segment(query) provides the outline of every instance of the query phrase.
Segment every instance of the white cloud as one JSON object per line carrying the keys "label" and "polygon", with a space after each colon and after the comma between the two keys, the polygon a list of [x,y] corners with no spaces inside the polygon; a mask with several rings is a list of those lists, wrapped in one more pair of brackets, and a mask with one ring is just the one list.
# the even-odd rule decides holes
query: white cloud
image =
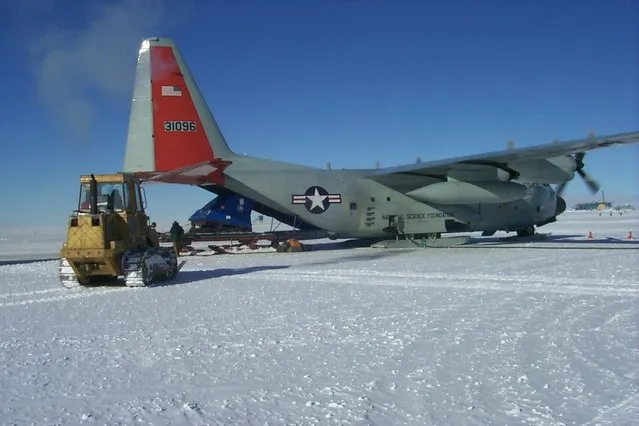
{"label": "white cloud", "polygon": [[157,34],[163,23],[164,3],[160,0],[124,0],[112,2],[86,2],[86,23],[74,29],[49,26],[37,38],[30,41],[30,48],[35,63],[34,74],[39,99],[58,117],[65,129],[73,131],[73,136],[86,137],[91,133],[92,119],[96,112],[98,102],[104,98],[129,96],[132,88],[137,48],[143,39]]}

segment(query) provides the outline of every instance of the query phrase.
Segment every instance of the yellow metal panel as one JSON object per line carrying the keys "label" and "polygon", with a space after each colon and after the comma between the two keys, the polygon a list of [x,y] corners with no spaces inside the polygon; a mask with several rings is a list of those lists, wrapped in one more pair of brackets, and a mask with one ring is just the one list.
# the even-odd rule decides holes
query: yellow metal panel
{"label": "yellow metal panel", "polygon": [[95,248],[105,248],[105,243],[103,229],[101,225],[104,218],[103,215],[97,215],[99,222],[97,226],[92,225],[92,221],[93,217],[90,215],[79,215],[75,218],[77,221],[77,226],[71,226],[68,228],[67,243],[68,248],[84,249]]}
{"label": "yellow metal panel", "polygon": [[[93,175],[98,183],[104,182],[108,182],[119,183],[126,182],[134,178],[132,175],[128,174],[114,173],[116,174],[107,174]],[[81,183],[88,183],[92,180],[90,175],[85,175],[81,177]]]}

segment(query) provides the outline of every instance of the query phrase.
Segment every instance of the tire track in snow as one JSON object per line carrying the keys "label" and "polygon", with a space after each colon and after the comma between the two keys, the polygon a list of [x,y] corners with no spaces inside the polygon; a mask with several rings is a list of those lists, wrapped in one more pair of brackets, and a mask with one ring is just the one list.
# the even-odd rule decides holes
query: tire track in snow
{"label": "tire track in snow", "polygon": [[[529,275],[523,276],[456,274],[438,273],[388,272],[351,270],[321,271],[298,271],[292,269],[273,272],[264,271],[242,276],[233,277],[240,279],[259,279],[280,280],[283,275],[290,276],[292,281],[297,280],[312,282],[325,282],[345,284],[368,285],[379,285],[413,287],[460,289],[520,292],[537,292],[574,295],[588,295],[610,297],[639,297],[639,287],[630,283],[611,284],[600,281],[577,281],[548,277],[537,278]],[[362,276],[366,277],[364,282]]]}
{"label": "tire track in snow", "polygon": [[5,302],[0,302],[0,308],[29,305],[40,303],[47,303],[72,300],[77,299],[103,295],[108,293],[137,290],[137,288],[122,287],[120,288],[101,289],[96,291],[82,288],[77,290],[71,289],[67,290],[64,294],[56,296],[42,297],[32,297],[50,293],[57,289],[44,290],[29,292],[8,294],[1,296],[19,298],[23,296],[31,298],[20,300],[13,300]]}
{"label": "tire track in snow", "polygon": [[36,290],[25,292],[0,294],[0,299],[9,298],[17,298],[25,296],[34,296],[36,295],[62,291],[65,290],[69,291],[68,289],[60,288],[49,288],[51,289]]}
{"label": "tire track in snow", "polygon": [[635,425],[639,424],[639,393],[634,393],[614,406],[601,409],[599,409],[600,413],[596,417],[584,424],[584,426],[588,426],[595,425],[599,426],[604,425],[616,426],[625,425]]}

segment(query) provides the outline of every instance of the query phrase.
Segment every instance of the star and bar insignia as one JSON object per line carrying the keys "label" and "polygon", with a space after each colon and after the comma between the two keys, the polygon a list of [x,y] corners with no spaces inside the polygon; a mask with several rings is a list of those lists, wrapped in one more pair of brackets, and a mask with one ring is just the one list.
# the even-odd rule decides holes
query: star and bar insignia
{"label": "star and bar insignia", "polygon": [[304,194],[296,194],[292,195],[292,204],[304,204],[306,209],[311,213],[318,214],[325,212],[329,208],[331,204],[337,204],[342,202],[341,198],[341,194],[331,194],[325,189],[319,186],[310,186]]}

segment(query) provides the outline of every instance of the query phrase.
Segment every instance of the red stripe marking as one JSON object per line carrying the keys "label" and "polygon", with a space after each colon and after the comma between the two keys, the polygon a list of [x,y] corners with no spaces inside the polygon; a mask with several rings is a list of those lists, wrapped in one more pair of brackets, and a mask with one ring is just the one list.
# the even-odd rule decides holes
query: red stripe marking
{"label": "red stripe marking", "polygon": [[[190,94],[176,60],[172,48],[167,46],[152,46],[151,51],[151,73],[153,108],[153,123],[155,154],[155,168],[159,171],[167,171],[181,168],[206,161],[213,161],[215,157]],[[194,122],[196,126],[196,131],[180,131],[166,132],[165,127],[166,121]],[[182,92],[182,96],[162,96],[162,86],[178,86]]]}

